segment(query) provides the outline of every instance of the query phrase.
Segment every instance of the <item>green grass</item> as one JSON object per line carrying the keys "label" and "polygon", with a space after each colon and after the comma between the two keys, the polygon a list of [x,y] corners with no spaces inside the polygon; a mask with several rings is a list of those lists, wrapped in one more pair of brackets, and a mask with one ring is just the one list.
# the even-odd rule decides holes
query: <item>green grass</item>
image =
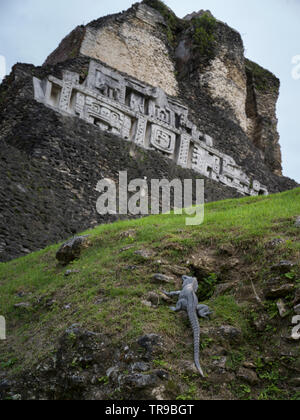
{"label": "green grass", "polygon": [[[83,233],[90,235],[91,246],[83,252],[80,259],[65,267],[58,265],[55,256],[60,245],[54,245],[43,250],[7,263],[0,263],[0,313],[6,317],[8,341],[0,343],[1,364],[16,372],[34,364],[41,358],[48,356],[55,350],[57,339],[69,325],[77,323],[90,330],[110,333],[113,343],[130,342],[145,333],[160,333],[173,344],[169,358],[164,363],[177,363],[178,357],[192,358],[192,347],[185,342],[191,332],[186,322],[178,321],[178,315],[170,312],[168,304],[160,304],[157,309],[147,307],[142,303],[149,291],[158,291],[161,286],[151,283],[151,277],[164,267],[181,266],[189,270],[188,261],[192,254],[200,254],[207,249],[218,251],[223,244],[232,244],[243,264],[247,264],[255,274],[258,282],[263,282],[270,263],[270,251],[266,244],[274,238],[282,237],[288,241],[273,252],[271,265],[285,258],[299,259],[300,250],[299,231],[294,225],[295,217],[300,215],[300,188],[292,191],[266,197],[256,197],[212,203],[205,205],[205,221],[201,226],[186,227],[184,215],[162,215],[104,225]],[[235,289],[231,295],[215,297],[208,293],[207,302],[215,312],[210,325],[231,325],[241,328],[246,335],[250,327],[247,302],[239,297]],[[262,390],[261,398],[276,394],[273,388]],[[146,259],[135,253],[140,250],[151,251],[150,257]],[[23,302],[30,303],[30,307],[16,309],[14,305]],[[64,275],[69,268],[80,271],[68,277]],[[212,274],[207,280],[215,287],[216,276]],[[249,286],[245,278],[240,278],[241,287]],[[194,396],[194,389],[187,391],[186,397]],[[297,284],[299,277],[296,271],[292,279]],[[215,346],[211,345],[202,347],[208,350]],[[179,275],[176,283],[180,285]],[[123,234],[130,231],[130,235]]]}

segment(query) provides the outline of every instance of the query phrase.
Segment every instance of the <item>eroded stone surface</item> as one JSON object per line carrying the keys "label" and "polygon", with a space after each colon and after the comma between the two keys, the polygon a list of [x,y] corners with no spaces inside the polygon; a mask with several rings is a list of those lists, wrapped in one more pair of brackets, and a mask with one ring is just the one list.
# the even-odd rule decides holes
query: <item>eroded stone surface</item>
{"label": "eroded stone surface", "polygon": [[79,54],[101,60],[117,70],[122,71],[142,81],[163,88],[169,95],[178,96],[178,84],[175,75],[175,63],[169,55],[168,49],[164,41],[157,35],[157,31],[161,31],[166,25],[160,13],[145,4],[136,4],[124,14],[119,14],[94,21],[84,27],[79,27],[64,39],[60,45],[46,60],[46,64],[53,64],[68,58],[71,50],[75,56]]}

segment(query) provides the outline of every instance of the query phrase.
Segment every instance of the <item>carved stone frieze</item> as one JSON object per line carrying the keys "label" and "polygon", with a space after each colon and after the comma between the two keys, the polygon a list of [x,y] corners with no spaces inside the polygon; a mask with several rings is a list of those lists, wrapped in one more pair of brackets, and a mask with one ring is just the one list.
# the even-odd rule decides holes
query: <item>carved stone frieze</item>
{"label": "carved stone frieze", "polygon": [[188,119],[188,109],[177,100],[168,96],[162,89],[153,87],[123,75],[91,59],[88,75],[81,85],[78,74],[68,71],[64,71],[62,80],[51,76],[43,80],[33,78],[34,91],[36,100],[59,112],[77,117],[97,126],[100,130],[112,133],[147,149],[154,149],[167,155],[179,165],[183,167],[191,168],[202,175],[236,189],[243,194],[248,195],[268,194],[267,188],[245,174],[231,157],[220,152],[213,147],[213,139],[206,133],[202,133],[197,126]]}

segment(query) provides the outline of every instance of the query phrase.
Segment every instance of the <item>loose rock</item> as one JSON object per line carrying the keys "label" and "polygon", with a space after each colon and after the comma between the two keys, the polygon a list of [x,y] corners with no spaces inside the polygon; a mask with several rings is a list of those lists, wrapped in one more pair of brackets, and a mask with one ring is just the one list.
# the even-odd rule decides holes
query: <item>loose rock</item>
{"label": "loose rock", "polygon": [[235,249],[233,245],[229,243],[227,244],[222,244],[219,248],[219,252],[221,255],[232,256],[234,255],[235,251]]}
{"label": "loose rock", "polygon": [[154,256],[154,252],[150,250],[139,250],[134,253],[134,254],[139,256],[145,259],[146,260],[150,259]]}
{"label": "loose rock", "polygon": [[16,304],[15,303],[14,308],[18,309],[19,308],[29,308],[31,305],[29,303],[25,303],[24,302],[20,303]]}
{"label": "loose rock", "polygon": [[285,260],[284,260],[277,264],[271,267],[272,271],[277,272],[281,274],[285,274],[290,272],[295,266],[295,265],[293,262]]}
{"label": "loose rock", "polygon": [[57,260],[62,264],[65,265],[79,258],[81,254],[81,251],[89,246],[88,236],[78,236],[68,241],[64,244],[61,247],[58,251],[56,255]]}
{"label": "loose rock", "polygon": [[274,248],[278,247],[286,242],[284,239],[280,238],[276,238],[271,241],[270,241],[268,245],[272,248]]}
{"label": "loose rock", "polygon": [[252,370],[244,368],[240,368],[237,374],[237,378],[241,379],[242,380],[250,385],[256,385],[259,381],[259,379],[256,373]]}
{"label": "loose rock", "polygon": [[214,293],[214,297],[216,297],[224,295],[231,290],[236,286],[236,282],[232,282],[234,283],[224,283],[217,285]]}
{"label": "loose rock", "polygon": [[152,303],[150,301],[142,300],[141,303],[145,306],[149,307],[150,309],[152,307]]}
{"label": "loose rock", "polygon": [[219,329],[219,334],[223,337],[230,342],[235,343],[237,343],[241,341],[242,337],[242,331],[234,327],[230,326],[221,326]]}
{"label": "loose rock", "polygon": [[272,286],[268,289],[265,289],[265,297],[268,299],[274,299],[283,298],[290,294],[290,293],[294,291],[294,285],[292,284],[287,284],[280,286],[275,286],[277,285]]}
{"label": "loose rock", "polygon": [[286,306],[286,305],[282,299],[280,299],[277,303],[277,307],[281,318],[285,318],[289,313],[289,311]]}
{"label": "loose rock", "polygon": [[131,365],[131,371],[134,372],[146,372],[150,370],[150,364],[142,362],[136,362]]}
{"label": "loose rock", "polygon": [[162,401],[165,400],[164,394],[165,390],[165,387],[162,385],[152,390],[151,395],[153,398],[154,399],[158,401]]}
{"label": "loose rock", "polygon": [[224,372],[222,371],[226,370],[227,358],[226,356],[221,356],[218,360],[214,360],[213,363],[214,366],[220,370],[220,372]]}
{"label": "loose rock", "polygon": [[151,387],[156,385],[158,381],[158,377],[156,375],[134,374],[129,374],[131,375],[126,375],[122,376],[119,378],[119,382],[121,386],[129,387],[131,389],[133,388],[138,389],[142,389],[147,387]]}
{"label": "loose rock", "polygon": [[258,332],[264,332],[270,320],[269,316],[266,314],[260,314],[258,318],[253,321],[253,324],[255,328]]}
{"label": "loose rock", "polygon": [[151,302],[152,305],[157,306],[158,306],[160,301],[160,297],[157,293],[153,292],[149,292],[147,296],[147,301]]}
{"label": "loose rock", "polygon": [[194,362],[190,360],[182,360],[179,365],[182,372],[190,374],[199,374],[198,370]]}
{"label": "loose rock", "polygon": [[138,339],[138,344],[146,350],[146,353],[144,357],[147,361],[152,360],[154,356],[154,354],[159,353],[163,346],[162,338],[158,335],[154,334],[150,334],[142,337]]}
{"label": "loose rock", "polygon": [[174,278],[172,277],[161,274],[154,274],[152,278],[152,282],[167,283],[167,284],[172,283],[174,282]]}
{"label": "loose rock", "polygon": [[81,272],[78,270],[67,270],[65,273],[65,277],[71,276],[72,274],[76,274]]}

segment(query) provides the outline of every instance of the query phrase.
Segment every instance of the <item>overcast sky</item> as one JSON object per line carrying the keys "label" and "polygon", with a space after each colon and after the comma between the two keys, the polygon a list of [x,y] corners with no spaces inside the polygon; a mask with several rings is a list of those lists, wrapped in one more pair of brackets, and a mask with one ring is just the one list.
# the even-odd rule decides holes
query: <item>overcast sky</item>
{"label": "overcast sky", "polygon": [[[283,158],[284,174],[300,182],[300,108],[300,0],[166,0],[165,2],[179,17],[183,17],[187,14],[202,9],[209,9],[217,19],[224,21],[240,32],[243,38],[246,50],[246,56],[275,73],[281,79],[281,92],[278,107],[279,129],[280,133]],[[17,62],[23,62],[41,65],[49,54],[57,47],[59,43],[75,26],[87,23],[101,16],[125,10],[130,7],[134,0],[111,0],[107,1],[95,0],[0,0],[0,74],[2,61],[1,56],[6,57],[7,71]]]}

